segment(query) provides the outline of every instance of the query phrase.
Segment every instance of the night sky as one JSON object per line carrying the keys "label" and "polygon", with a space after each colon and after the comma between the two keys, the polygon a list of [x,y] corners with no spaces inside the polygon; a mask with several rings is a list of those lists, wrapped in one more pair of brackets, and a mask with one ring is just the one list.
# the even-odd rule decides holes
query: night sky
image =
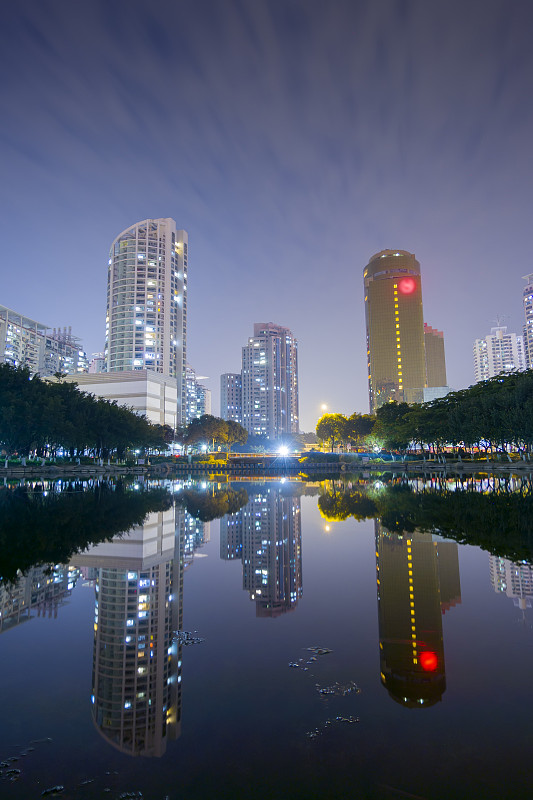
{"label": "night sky", "polygon": [[0,303],[51,326],[71,326],[89,354],[103,348],[108,250],[117,233],[144,218],[171,217],[189,233],[188,360],[200,374],[209,376],[217,415],[219,374],[240,369],[241,348],[259,320],[289,326],[299,341],[301,428],[313,430],[323,402],[340,413],[368,412],[362,271],[372,254],[389,247],[413,251],[421,264],[425,321],[444,331],[449,383],[455,390],[473,383],[472,344],[502,317],[511,331],[522,332],[522,276],[533,271],[531,221],[533,174],[533,3],[522,0],[320,0],[25,0],[3,4],[0,36],[2,284]]}

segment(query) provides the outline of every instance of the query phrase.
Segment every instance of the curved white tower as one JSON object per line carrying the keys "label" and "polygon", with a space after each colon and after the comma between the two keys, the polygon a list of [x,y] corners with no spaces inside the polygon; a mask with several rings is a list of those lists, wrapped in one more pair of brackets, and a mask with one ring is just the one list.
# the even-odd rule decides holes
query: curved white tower
{"label": "curved white tower", "polygon": [[178,408],[185,408],[187,260],[188,240],[186,231],[177,229],[175,221],[170,218],[144,220],[124,230],[112,243],[109,256],[105,355],[107,373],[137,370],[150,370],[178,379]]}

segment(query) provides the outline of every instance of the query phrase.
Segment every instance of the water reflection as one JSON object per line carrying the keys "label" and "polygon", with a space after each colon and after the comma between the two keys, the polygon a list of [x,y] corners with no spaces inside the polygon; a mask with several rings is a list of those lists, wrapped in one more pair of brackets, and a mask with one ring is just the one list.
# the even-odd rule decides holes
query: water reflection
{"label": "water reflection", "polygon": [[32,618],[32,612],[39,617],[57,618],[59,608],[67,601],[79,577],[79,571],[74,567],[69,567],[62,565],[57,565],[52,568],[48,567],[33,567],[15,583],[6,583],[0,584],[0,633]]}
{"label": "water reflection", "polygon": [[461,602],[461,595],[457,543],[435,540],[432,536],[415,531],[404,535],[389,531],[376,519],[375,528],[377,584],[381,680],[392,698],[409,708],[430,706],[441,700],[446,687],[442,616],[448,609]]}
{"label": "water reflection", "polygon": [[95,568],[95,601],[92,703],[93,720],[97,728],[107,741],[123,752],[135,756],[163,756],[168,740],[177,739],[181,731],[181,677],[182,649],[175,632],[182,629],[183,581],[185,532],[189,522],[183,509],[173,507],[165,511],[151,513],[143,525],[136,527],[124,537],[94,547],[75,560],[79,566]]}
{"label": "water reflection", "polygon": [[302,595],[302,550],[300,497],[283,493],[277,488],[265,486],[252,497],[243,509],[222,518],[220,525],[220,557],[225,560],[241,559],[243,568],[243,588],[249,592],[250,600],[255,601],[257,617],[277,617],[294,609]]}
{"label": "water reflection", "polygon": [[489,560],[490,577],[495,593],[505,593],[507,597],[513,599],[514,604],[525,613],[526,609],[532,607],[533,593],[533,567],[525,562],[513,562],[508,559],[490,555]]}

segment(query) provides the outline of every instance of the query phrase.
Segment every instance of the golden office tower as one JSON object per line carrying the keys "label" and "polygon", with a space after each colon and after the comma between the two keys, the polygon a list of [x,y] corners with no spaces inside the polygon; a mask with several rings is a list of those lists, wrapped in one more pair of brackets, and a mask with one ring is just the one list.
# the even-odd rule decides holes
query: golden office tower
{"label": "golden office tower", "polygon": [[[420,270],[420,265],[413,254],[402,250],[385,250],[373,255],[364,271],[365,305],[367,344],[367,355],[370,409],[372,413],[380,406],[389,401],[406,402],[424,402],[424,389],[430,386],[445,386],[444,345],[442,334],[430,328],[426,331],[424,327]],[[430,345],[426,354],[425,339]],[[437,379],[443,383],[434,383]]]}

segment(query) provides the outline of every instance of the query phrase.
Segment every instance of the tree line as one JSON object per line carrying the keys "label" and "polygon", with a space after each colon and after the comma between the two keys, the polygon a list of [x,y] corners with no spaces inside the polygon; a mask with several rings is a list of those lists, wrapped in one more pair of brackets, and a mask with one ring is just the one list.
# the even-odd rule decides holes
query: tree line
{"label": "tree line", "polygon": [[172,436],[172,430],[166,426],[155,425],[127,408],[79,390],[75,384],[62,382],[50,383],[36,375],[32,377],[28,369],[24,367],[16,368],[8,364],[0,364],[0,447],[8,456],[14,453],[26,457],[33,453],[39,456],[49,455],[54,457],[61,448],[72,456],[87,455],[98,457],[108,457],[113,454],[122,457],[128,448],[164,449]]}
{"label": "tree line", "polygon": [[503,374],[424,404],[387,403],[378,409],[375,415],[352,414],[349,418],[339,414],[326,414],[317,422],[316,435],[333,447],[352,443],[404,451],[410,448],[426,448],[437,453],[446,445],[465,451],[480,447],[486,451],[511,449],[523,453],[530,453],[533,443],[533,370]]}
{"label": "tree line", "polygon": [[494,490],[487,494],[472,488],[428,488],[416,492],[406,481],[387,484],[377,491],[369,485],[338,487],[325,483],[321,494],[318,499],[318,506],[322,516],[329,521],[341,521],[352,517],[359,521],[378,518],[386,531],[401,534],[417,531],[443,536],[464,544],[476,545],[493,554],[515,561],[526,560],[530,563],[533,558],[533,493],[529,484],[526,491],[514,492]]}
{"label": "tree line", "polygon": [[177,427],[175,441],[187,448],[203,444],[208,448],[215,450],[217,445],[229,451],[234,444],[245,444],[248,438],[248,433],[244,427],[235,421],[218,418],[208,414],[204,414],[199,418],[194,418],[187,426]]}

